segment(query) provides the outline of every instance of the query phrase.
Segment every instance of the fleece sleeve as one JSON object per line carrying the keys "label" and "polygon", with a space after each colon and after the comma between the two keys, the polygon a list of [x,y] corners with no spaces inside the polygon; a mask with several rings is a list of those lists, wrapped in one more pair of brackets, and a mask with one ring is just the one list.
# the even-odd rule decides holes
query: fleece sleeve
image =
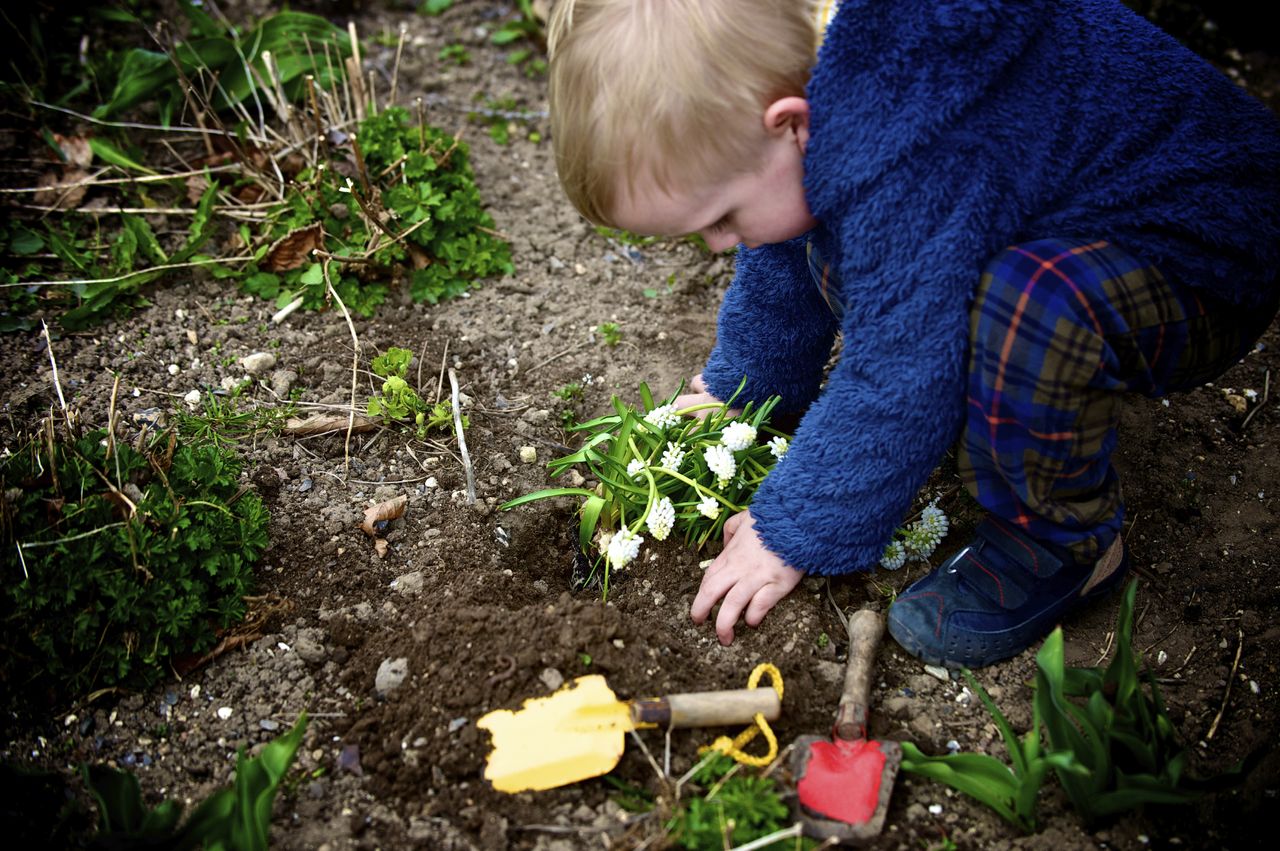
{"label": "fleece sleeve", "polygon": [[719,315],[716,344],[702,373],[710,393],[723,400],[732,396],[745,377],[746,383],[736,400],[760,402],[772,395],[781,396],[779,412],[800,412],[816,397],[834,338],[836,320],[810,277],[805,252],[805,236],[790,241],[751,249],[739,248],[735,277],[724,298]]}
{"label": "fleece sleeve", "polygon": [[926,478],[958,435],[962,419],[967,330],[966,294],[981,271],[976,263],[957,262],[953,234],[937,233],[913,256],[892,257],[874,274],[854,275],[842,290],[849,303],[865,306],[844,322],[844,350],[820,397],[805,414],[788,452],[762,484],[750,508],[764,544],[793,567],[818,575],[870,569],[879,562],[884,546]]}

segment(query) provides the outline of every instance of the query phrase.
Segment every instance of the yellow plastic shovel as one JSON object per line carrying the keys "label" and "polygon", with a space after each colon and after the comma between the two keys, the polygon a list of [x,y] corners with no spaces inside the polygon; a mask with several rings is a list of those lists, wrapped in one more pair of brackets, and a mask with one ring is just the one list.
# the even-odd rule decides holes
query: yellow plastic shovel
{"label": "yellow plastic shovel", "polygon": [[758,714],[772,722],[780,716],[782,702],[773,688],[760,688],[670,695],[666,697],[625,702],[618,700],[601,675],[579,677],[550,696],[527,700],[519,711],[497,710],[484,715],[477,725],[491,733],[493,746],[484,775],[497,790],[510,793],[554,788],[609,772],[624,753],[625,733],[639,728],[716,726],[751,722]]}

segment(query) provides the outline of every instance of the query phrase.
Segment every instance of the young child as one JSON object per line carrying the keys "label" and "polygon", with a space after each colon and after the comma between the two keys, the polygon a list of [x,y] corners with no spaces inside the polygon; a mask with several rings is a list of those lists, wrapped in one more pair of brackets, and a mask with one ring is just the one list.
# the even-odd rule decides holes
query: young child
{"label": "young child", "polygon": [[[725,524],[725,549],[706,572],[690,614],[700,624],[719,602],[716,633],[728,645],[740,615],[753,626],[805,576],[873,569],[927,475],[957,440],[961,479],[989,514],[966,547],[900,596],[889,610],[889,630],[908,651],[933,664],[979,667],[1013,656],[1034,643],[1070,610],[1114,587],[1126,571],[1120,486],[1110,461],[1123,394],[1159,396],[1209,381],[1248,352],[1280,305],[1280,127],[1273,115],[1199,58],[1113,0],[843,0],[815,60],[814,3],[803,0],[559,0],[551,26],[551,121],[560,178],[572,202],[589,220],[645,234],[700,233],[714,251],[738,245],[736,274],[720,310],[717,342],[687,401],[728,397],[745,377],[744,400],[781,395],[780,411],[804,412],[789,451],[759,489],[752,506]],[[821,386],[835,333],[843,334],[843,353]]]}

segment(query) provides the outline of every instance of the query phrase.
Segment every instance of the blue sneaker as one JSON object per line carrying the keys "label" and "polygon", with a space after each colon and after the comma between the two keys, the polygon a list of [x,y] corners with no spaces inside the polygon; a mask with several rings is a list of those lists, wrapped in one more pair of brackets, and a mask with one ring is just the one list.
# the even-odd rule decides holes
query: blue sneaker
{"label": "blue sneaker", "polygon": [[1064,547],[1033,540],[1021,530],[990,517],[978,526],[974,539],[933,572],[909,586],[888,609],[887,630],[910,653],[928,663],[953,668],[979,668],[1017,655],[1048,633],[1069,611],[1116,588],[1127,571],[1129,559],[1119,536],[1094,565],[1078,564]]}

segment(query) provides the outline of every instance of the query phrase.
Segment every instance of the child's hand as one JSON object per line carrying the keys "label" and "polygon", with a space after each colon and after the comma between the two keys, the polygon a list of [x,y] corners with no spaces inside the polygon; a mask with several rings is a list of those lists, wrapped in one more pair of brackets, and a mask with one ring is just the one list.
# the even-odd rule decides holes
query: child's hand
{"label": "child's hand", "polygon": [[716,632],[722,645],[731,645],[734,635],[734,626],[745,609],[745,619],[748,626],[757,627],[772,607],[796,587],[805,574],[791,567],[764,546],[754,528],[754,521],[748,509],[727,519],[724,528],[725,548],[707,569],[691,609],[691,618],[697,625],[704,622],[717,602],[722,600],[716,620]]}
{"label": "child's hand", "polygon": [[[692,377],[688,385],[689,393],[683,394],[677,397],[674,402],[677,410],[700,405],[718,404],[722,401],[708,392],[701,373]],[[712,409],[704,408],[695,412],[691,415],[703,420]],[[740,413],[741,409],[730,409],[729,416],[735,416]]]}

